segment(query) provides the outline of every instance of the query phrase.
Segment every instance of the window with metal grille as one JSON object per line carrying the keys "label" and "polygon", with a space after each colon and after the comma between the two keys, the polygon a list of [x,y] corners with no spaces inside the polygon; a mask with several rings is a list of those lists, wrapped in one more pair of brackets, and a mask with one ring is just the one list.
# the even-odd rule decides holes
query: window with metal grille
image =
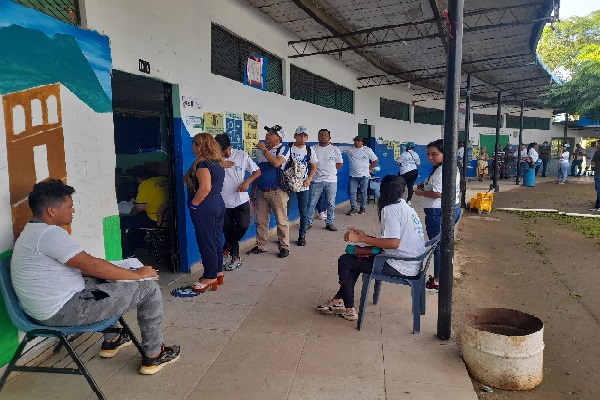
{"label": "window with metal grille", "polygon": [[442,110],[435,109],[417,106],[414,106],[414,123],[428,124],[433,125],[444,125],[444,111]]}
{"label": "window with metal grille", "polygon": [[74,25],[79,26],[81,25],[81,21],[78,0],[13,0],[13,1],[26,7],[35,9],[45,14],[55,18],[63,22]]}
{"label": "window with metal grille", "polygon": [[212,24],[211,28],[211,73],[226,77],[240,82],[244,82],[244,77],[246,61],[251,55],[256,54],[268,58],[267,67],[266,90],[274,93],[283,94],[282,65],[282,59],[268,52],[254,44],[232,33],[220,26]]}
{"label": "window with metal grille", "polygon": [[476,127],[483,127],[496,128],[497,126],[497,117],[496,115],[486,114],[473,114],[473,126]]}
{"label": "window with metal grille", "polygon": [[[523,124],[523,129],[531,129],[546,130],[550,130],[550,118],[524,117]],[[520,116],[507,115],[506,122],[507,128],[520,129]]]}
{"label": "window with metal grille", "polygon": [[300,100],[325,107],[331,108],[350,113],[354,113],[354,92],[351,90],[326,79],[322,77],[295,66],[291,64],[290,69],[290,98]]}
{"label": "window with metal grille", "polygon": [[410,108],[409,104],[403,103],[398,101],[380,98],[380,116],[385,118],[389,118],[398,120],[409,121],[410,119]]}

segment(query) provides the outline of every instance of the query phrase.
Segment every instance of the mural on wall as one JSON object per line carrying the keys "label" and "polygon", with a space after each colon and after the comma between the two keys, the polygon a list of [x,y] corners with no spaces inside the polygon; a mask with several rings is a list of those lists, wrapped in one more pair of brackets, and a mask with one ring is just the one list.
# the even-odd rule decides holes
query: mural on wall
{"label": "mural on wall", "polygon": [[6,136],[9,191],[14,235],[15,240],[31,215],[26,198],[34,184],[49,178],[56,178],[67,182],[67,172],[63,118],[63,105],[61,101],[61,84],[67,88],[96,113],[112,112],[111,87],[111,61],[108,37],[61,22],[35,10],[24,7],[9,0],[0,0],[0,93],[5,120],[1,124]]}

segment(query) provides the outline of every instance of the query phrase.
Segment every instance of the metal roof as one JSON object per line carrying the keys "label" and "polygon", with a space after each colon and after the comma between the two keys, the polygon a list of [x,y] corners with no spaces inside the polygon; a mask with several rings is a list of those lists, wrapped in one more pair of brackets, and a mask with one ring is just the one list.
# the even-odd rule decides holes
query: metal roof
{"label": "metal roof", "polygon": [[[358,88],[411,83],[415,101],[444,98],[447,30],[450,23],[446,16],[447,0],[245,0],[250,4],[297,36],[300,40],[289,42],[290,58],[306,57],[318,54],[328,54],[359,73]],[[552,75],[534,53],[544,24],[553,21],[558,9],[558,0],[465,0],[464,13],[463,59],[462,68],[465,84],[467,72],[472,76],[472,97],[480,106],[497,101],[497,92],[501,90],[505,104],[516,104],[524,99],[529,107],[543,107],[538,97],[545,87],[553,81]]]}

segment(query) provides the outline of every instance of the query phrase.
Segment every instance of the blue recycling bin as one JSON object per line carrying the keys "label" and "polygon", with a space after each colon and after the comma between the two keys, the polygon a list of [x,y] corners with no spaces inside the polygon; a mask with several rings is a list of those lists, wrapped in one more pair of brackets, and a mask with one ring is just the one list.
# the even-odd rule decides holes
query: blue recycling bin
{"label": "blue recycling bin", "polygon": [[530,168],[524,177],[524,183],[523,181],[524,186],[533,187],[535,187],[535,168]]}

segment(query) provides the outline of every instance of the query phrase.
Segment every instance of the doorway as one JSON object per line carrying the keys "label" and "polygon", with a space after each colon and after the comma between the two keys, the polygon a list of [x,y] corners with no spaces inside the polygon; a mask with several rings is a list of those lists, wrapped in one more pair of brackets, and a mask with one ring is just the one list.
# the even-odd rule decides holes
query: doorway
{"label": "doorway", "polygon": [[369,147],[372,147],[371,141],[373,128],[372,130],[372,125],[364,124],[360,124],[359,122],[358,127],[358,136],[362,138],[363,138],[363,144]]}
{"label": "doorway", "polygon": [[139,177],[140,170],[152,177],[158,187],[165,188],[160,197],[165,199],[160,206],[153,205],[146,210],[140,212],[157,221],[156,227],[138,230],[137,235],[129,236],[128,247],[132,248],[133,253],[144,265],[152,265],[161,270],[179,271],[179,249],[177,232],[176,193],[175,189],[174,134],[172,99],[172,85],[150,78],[113,70],[112,76],[114,137],[116,157],[115,184],[120,216],[130,213],[138,193],[138,185],[145,179]]}

